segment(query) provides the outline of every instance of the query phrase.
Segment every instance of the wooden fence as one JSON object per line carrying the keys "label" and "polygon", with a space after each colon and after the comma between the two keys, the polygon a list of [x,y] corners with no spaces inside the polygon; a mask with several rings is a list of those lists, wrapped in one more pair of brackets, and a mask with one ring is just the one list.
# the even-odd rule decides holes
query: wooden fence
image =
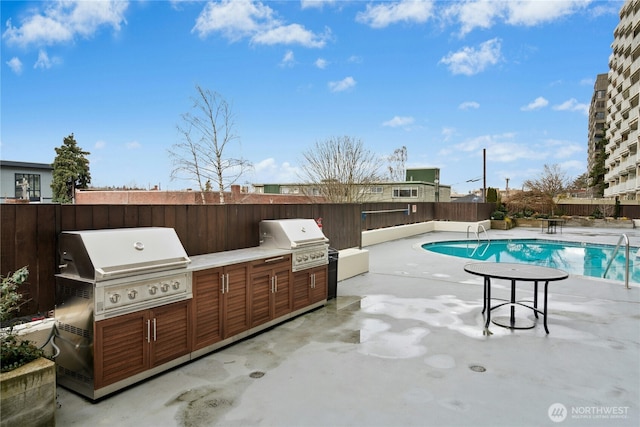
{"label": "wooden fence", "polygon": [[[48,204],[0,204],[0,274],[4,276],[26,265],[30,272],[28,283],[20,289],[28,303],[22,307],[22,314],[48,311],[55,307],[55,275],[57,271],[57,239],[61,231],[157,226],[174,228],[189,256],[259,246],[259,222],[264,219],[303,218],[321,219],[324,234],[329,238],[331,247],[342,249],[359,246],[361,242],[361,230],[422,222],[431,220],[476,221],[489,218],[493,205],[472,203],[420,203],[407,205],[402,203],[371,203],[367,204],[292,204],[222,205],[70,205]],[[366,211],[381,211],[404,210],[403,212],[387,212],[362,215]]]}

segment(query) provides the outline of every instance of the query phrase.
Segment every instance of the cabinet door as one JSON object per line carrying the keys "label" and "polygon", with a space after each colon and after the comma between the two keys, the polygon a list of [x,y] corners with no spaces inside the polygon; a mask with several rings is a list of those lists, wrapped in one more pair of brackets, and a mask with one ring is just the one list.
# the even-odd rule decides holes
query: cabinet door
{"label": "cabinet door", "polygon": [[189,326],[189,317],[190,301],[183,301],[151,309],[149,317],[149,327],[151,338],[150,367],[157,366],[189,353],[191,346],[191,338]]}
{"label": "cabinet door", "polygon": [[144,371],[148,365],[149,347],[147,329],[148,311],[143,311],[120,316],[95,323],[94,364],[95,388],[98,389]]}
{"label": "cabinet door", "polygon": [[272,279],[271,269],[261,268],[252,270],[250,278],[251,315],[250,316],[252,327],[265,323],[271,319],[271,297],[273,284]]}
{"label": "cabinet door", "polygon": [[239,264],[225,267],[224,271],[225,279],[225,290],[223,296],[223,333],[225,338],[232,336],[249,329],[249,304],[248,279],[248,272],[249,268],[248,264]]}
{"label": "cabinet door", "polygon": [[287,314],[292,311],[292,290],[291,269],[290,262],[280,263],[276,266],[274,266],[273,275],[275,280],[273,294],[272,292],[273,305],[272,318],[276,318]]}
{"label": "cabinet door", "polygon": [[310,302],[311,304],[327,299],[328,293],[328,282],[327,284],[328,276],[327,271],[328,267],[324,266],[313,269],[312,273],[310,292]]}
{"label": "cabinet door", "polygon": [[193,351],[215,343],[222,339],[222,319],[221,300],[222,290],[221,277],[223,273],[221,268],[210,269],[194,272],[192,276],[192,284],[193,296],[192,307]]}
{"label": "cabinet door", "polygon": [[293,273],[293,311],[307,306],[310,304],[310,294],[311,278],[309,270],[304,270]]}

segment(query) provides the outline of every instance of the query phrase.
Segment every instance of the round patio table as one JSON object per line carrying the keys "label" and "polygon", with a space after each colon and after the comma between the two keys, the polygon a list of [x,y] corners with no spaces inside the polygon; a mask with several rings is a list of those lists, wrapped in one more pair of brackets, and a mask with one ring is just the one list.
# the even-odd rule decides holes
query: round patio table
{"label": "round patio table", "polygon": [[[483,313],[487,312],[484,334],[489,335],[489,325],[491,321],[491,311],[505,305],[510,305],[510,316],[495,318],[493,323],[503,327],[514,329],[531,329],[535,324],[527,319],[515,318],[515,306],[519,305],[533,310],[535,317],[538,318],[538,313],[543,314],[545,332],[549,333],[547,322],[547,299],[549,282],[566,279],[569,275],[564,271],[558,269],[528,264],[512,263],[479,262],[466,264],[463,269],[469,273],[484,277]],[[491,306],[491,279],[502,279],[511,281],[511,295],[508,301]],[[516,285],[517,281],[534,283],[534,295],[533,306],[526,305],[521,301],[516,301]],[[538,292],[538,282],[544,282],[544,304],[542,312],[537,308]]]}

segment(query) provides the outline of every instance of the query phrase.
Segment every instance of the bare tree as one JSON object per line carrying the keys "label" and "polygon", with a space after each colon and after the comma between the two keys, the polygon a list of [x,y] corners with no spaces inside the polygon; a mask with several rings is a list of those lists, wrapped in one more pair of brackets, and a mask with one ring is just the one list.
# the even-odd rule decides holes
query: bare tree
{"label": "bare tree", "polygon": [[381,181],[381,176],[379,172],[381,168],[381,160],[371,152],[365,149],[361,140],[347,136],[333,137],[321,142],[316,142],[314,146],[303,153],[306,163],[301,166],[302,179],[319,187],[321,195],[328,201],[334,203],[355,203],[364,200],[367,195],[366,188],[368,184],[376,183]]}
{"label": "bare tree", "polygon": [[559,195],[565,191],[569,185],[570,181],[563,170],[556,164],[550,166],[545,164],[544,169],[540,176],[536,179],[530,180],[525,180],[523,184],[525,188],[527,188],[532,191],[543,193],[553,198]]}
{"label": "bare tree", "polygon": [[553,216],[555,203],[554,198],[566,191],[570,184],[570,181],[563,170],[556,164],[550,166],[545,164],[543,172],[537,179],[524,181],[523,185],[534,193],[543,194],[552,200],[551,213]]}
{"label": "bare tree", "polygon": [[388,157],[388,170],[391,181],[398,182],[406,180],[405,165],[408,157],[406,145],[401,147],[395,150],[393,154]]}
{"label": "bare tree", "polygon": [[168,154],[173,158],[174,168],[171,173],[171,179],[180,179],[195,180],[199,187],[203,205],[205,202],[205,192],[211,191],[212,182],[216,182],[219,193],[219,202],[224,205],[224,190],[237,181],[246,171],[252,167],[251,163],[241,158],[224,158],[226,147],[239,139],[234,133],[235,122],[230,104],[219,94],[196,85],[197,96],[193,100],[192,111],[181,115],[183,124],[176,126],[181,136],[181,141],[173,145]]}

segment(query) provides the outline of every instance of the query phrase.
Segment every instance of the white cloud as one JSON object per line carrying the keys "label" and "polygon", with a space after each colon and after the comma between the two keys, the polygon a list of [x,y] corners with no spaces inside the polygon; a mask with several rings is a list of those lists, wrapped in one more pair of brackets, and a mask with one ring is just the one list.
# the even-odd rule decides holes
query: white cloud
{"label": "white cloud", "polygon": [[470,47],[466,47],[459,51],[450,53],[445,57],[439,61],[448,66],[450,71],[454,74],[474,75],[482,71],[490,65],[497,64],[501,57],[501,41],[496,38],[481,43],[477,49]]}
{"label": "white cloud", "polygon": [[261,2],[254,2],[247,0],[224,0],[220,2],[208,2],[196,20],[196,24],[192,30],[203,38],[213,33],[220,33],[231,41],[237,41],[248,37],[252,43],[269,45],[282,44],[297,44],[307,47],[319,48],[324,46],[331,33],[327,28],[324,34],[318,35],[306,29],[301,24],[292,24],[286,25],[276,17],[275,11]]}
{"label": "white cloud", "polygon": [[554,139],[546,141],[546,146],[553,149],[549,150],[553,153],[554,158],[562,159],[563,158],[568,158],[572,156],[577,153],[585,152],[585,147],[580,144],[572,143],[571,141],[561,140],[552,140]]}
{"label": "white cloud", "polygon": [[137,141],[133,141],[126,143],[126,148],[129,150],[139,149],[141,146],[141,144]]}
{"label": "white cloud", "polygon": [[34,70],[39,68],[44,69],[48,69],[55,65],[61,64],[61,59],[56,57],[49,58],[47,52],[41,49],[38,54],[38,58],[34,65]]}
{"label": "white cloud", "polygon": [[15,74],[19,75],[22,73],[23,65],[19,58],[18,57],[14,57],[7,61],[6,63]]}
{"label": "white cloud", "polygon": [[507,17],[506,21],[508,24],[517,25],[534,26],[543,23],[552,21],[577,12],[582,9],[586,8],[589,4],[590,0],[543,1],[542,1],[530,0],[524,1],[503,2],[507,9]]}
{"label": "white cloud", "polygon": [[285,162],[278,164],[274,158],[268,158],[254,164],[254,169],[247,175],[253,175],[251,178],[251,182],[260,183],[290,183],[299,181],[299,168],[290,164],[289,162]]}
{"label": "white cloud", "polygon": [[98,141],[97,141],[94,146],[95,149],[100,150],[105,148],[107,144],[105,141],[100,141],[102,140]]}
{"label": "white cloud", "polygon": [[359,64],[363,62],[363,61],[362,57],[355,55],[353,55],[348,58],[348,62],[353,63]]}
{"label": "white cloud", "polygon": [[328,61],[322,58],[318,58],[315,62],[315,66],[320,69],[324,69],[327,67],[328,63]]}
{"label": "white cloud", "polygon": [[530,111],[535,110],[546,107],[549,103],[544,97],[538,97],[532,102],[525,106],[521,107],[522,112],[523,111]]}
{"label": "white cloud", "polygon": [[559,105],[552,107],[554,110],[561,111],[571,111],[580,112],[588,116],[589,108],[588,104],[579,103],[575,98],[572,98]]}
{"label": "white cloud", "polygon": [[481,153],[483,149],[486,149],[487,155],[487,160],[494,162],[511,162],[523,159],[533,160],[546,158],[550,151],[529,143],[521,142],[516,142],[516,133],[504,133],[493,135],[484,135],[469,139],[454,146],[456,152],[470,152]]}
{"label": "white cloud", "polygon": [[356,82],[354,78],[350,76],[343,79],[344,80],[330,82],[328,83],[329,89],[333,92],[339,92],[347,90],[355,86]]}
{"label": "white cloud", "polygon": [[386,121],[382,123],[383,126],[392,127],[406,126],[411,124],[415,122],[413,117],[407,117],[395,116],[390,120]]}
{"label": "white cloud", "polygon": [[447,19],[457,20],[461,27],[460,32],[462,36],[478,28],[487,29],[500,22],[515,26],[533,26],[557,20],[568,15],[576,13],[587,8],[592,0],[574,0],[552,1],[528,0],[514,1],[472,0],[463,2],[453,2],[444,9],[440,14]]}
{"label": "white cloud", "polygon": [[444,137],[444,141],[447,141],[455,134],[456,130],[455,128],[443,127],[441,133]]}
{"label": "white cloud", "polygon": [[295,60],[294,53],[290,50],[288,50],[281,61],[280,65],[283,67],[293,67],[295,64]]}
{"label": "white cloud", "polygon": [[124,15],[128,7],[129,2],[125,1],[56,1],[54,2],[43,3],[43,10],[28,16],[22,20],[19,26],[15,27],[9,19],[6,24],[7,28],[3,35],[8,44],[25,47],[30,45],[43,46],[69,42],[73,41],[76,36],[89,38],[103,26],[110,26],[116,31],[120,30],[122,24],[126,22]]}
{"label": "white cloud", "polygon": [[392,24],[400,22],[408,22],[423,23],[433,16],[434,2],[431,0],[403,0],[395,2],[387,2],[374,5],[368,4],[364,12],[359,12],[356,16],[356,21],[370,26],[373,28],[384,28]]}
{"label": "white cloud", "polygon": [[477,109],[481,106],[480,105],[478,102],[472,101],[467,101],[462,103],[457,107],[461,110],[476,109]]}
{"label": "white cloud", "polygon": [[337,3],[337,0],[301,0],[301,7],[302,9],[313,8],[321,9],[326,5],[333,5]]}
{"label": "white cloud", "polygon": [[298,44],[305,47],[316,48],[321,48],[325,46],[327,40],[330,36],[330,30],[326,29],[324,35],[317,35],[298,24],[289,24],[291,25],[281,26],[257,33],[251,39],[252,43],[268,45],[283,44],[289,45],[294,44]]}

